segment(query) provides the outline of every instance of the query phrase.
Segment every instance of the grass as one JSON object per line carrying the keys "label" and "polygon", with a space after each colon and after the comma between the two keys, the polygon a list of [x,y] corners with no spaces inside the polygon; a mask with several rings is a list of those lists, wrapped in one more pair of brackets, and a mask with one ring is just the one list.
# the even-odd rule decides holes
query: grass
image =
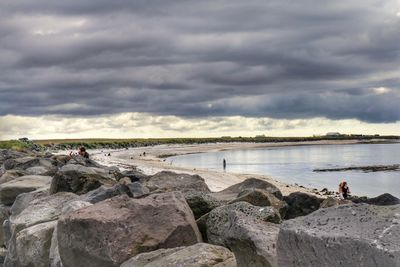
{"label": "grass", "polygon": [[22,151],[26,150],[28,147],[26,143],[16,140],[11,140],[7,141],[0,141],[0,149],[9,149],[13,150]]}

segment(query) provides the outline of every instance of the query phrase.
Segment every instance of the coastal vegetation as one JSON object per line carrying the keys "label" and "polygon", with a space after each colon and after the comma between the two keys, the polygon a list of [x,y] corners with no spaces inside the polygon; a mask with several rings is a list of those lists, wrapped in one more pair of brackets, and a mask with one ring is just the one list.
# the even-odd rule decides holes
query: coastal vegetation
{"label": "coastal vegetation", "polygon": [[25,138],[22,138],[18,140],[0,141],[0,148],[7,149],[22,150],[33,147],[37,150],[44,149],[60,150],[67,149],[74,149],[81,146],[84,146],[89,149],[113,149],[133,147],[142,147],[167,144],[193,144],[216,143],[230,143],[239,142],[262,143],[295,142],[343,140],[356,140],[368,142],[387,142],[398,141],[400,140],[400,136],[388,136],[366,135],[342,135],[338,136],[323,136],[301,137],[270,137],[266,136],[248,137],[232,137],[228,136],[222,137],[198,138],[143,138],[121,139],[108,139],[104,138],[96,139],[64,139],[42,140],[35,140],[31,141]]}

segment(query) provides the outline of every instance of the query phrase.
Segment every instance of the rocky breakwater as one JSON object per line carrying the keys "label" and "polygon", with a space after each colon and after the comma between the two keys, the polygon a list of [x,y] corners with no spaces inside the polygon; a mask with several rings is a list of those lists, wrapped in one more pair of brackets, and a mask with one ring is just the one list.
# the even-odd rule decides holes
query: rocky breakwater
{"label": "rocky breakwater", "polygon": [[[367,266],[398,266],[398,226],[399,214],[398,199],[386,194],[373,199],[359,198],[353,200],[369,204],[353,204],[349,201],[324,200],[300,192],[285,196],[273,185],[263,180],[251,178],[219,192],[211,192],[201,176],[167,172],[161,172],[148,177],[134,169],[122,172],[118,168],[103,166],[91,160],[82,158],[0,150],[0,222],[3,226],[0,230],[0,266],[14,267],[27,266],[39,267],[120,266],[127,267],[184,266],[193,267],[208,266],[221,267],[250,266],[358,266],[357,260]],[[341,265],[335,265],[334,259],[339,257]]]}

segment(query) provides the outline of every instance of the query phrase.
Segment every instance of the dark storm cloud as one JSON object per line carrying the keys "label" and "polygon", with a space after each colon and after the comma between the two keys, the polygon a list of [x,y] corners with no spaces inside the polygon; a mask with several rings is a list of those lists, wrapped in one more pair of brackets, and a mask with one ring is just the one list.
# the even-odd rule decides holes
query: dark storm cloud
{"label": "dark storm cloud", "polygon": [[77,116],[134,112],[192,117],[241,115],[251,117],[296,118],[326,117],[333,119],[354,118],[370,122],[394,122],[400,120],[400,84],[399,79],[400,45],[400,17],[396,15],[400,8],[396,1],[349,1],[345,3],[312,1],[125,1],[61,1],[40,0],[36,1],[4,1],[0,3],[0,109],[0,115],[10,114],[33,115],[55,114]]}

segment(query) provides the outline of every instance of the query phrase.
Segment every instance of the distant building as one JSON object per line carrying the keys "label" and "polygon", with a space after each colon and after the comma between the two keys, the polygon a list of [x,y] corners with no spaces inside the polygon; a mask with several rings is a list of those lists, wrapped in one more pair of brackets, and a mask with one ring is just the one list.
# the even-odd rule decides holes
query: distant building
{"label": "distant building", "polygon": [[328,136],[340,136],[342,135],[338,132],[329,132],[325,135]]}

